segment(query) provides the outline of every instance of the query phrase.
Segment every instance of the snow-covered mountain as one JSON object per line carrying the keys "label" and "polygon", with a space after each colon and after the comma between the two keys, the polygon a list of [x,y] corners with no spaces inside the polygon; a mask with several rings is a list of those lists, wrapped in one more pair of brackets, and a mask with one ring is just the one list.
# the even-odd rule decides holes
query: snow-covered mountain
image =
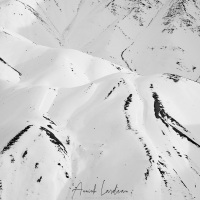
{"label": "snow-covered mountain", "polygon": [[156,0],[72,0],[8,0],[0,1],[0,26],[11,31],[19,34],[38,44],[56,48],[61,47],[79,50],[88,54],[105,59],[137,72],[142,75],[148,75],[158,73],[174,73],[199,82],[200,80],[200,62],[198,54],[200,51],[200,39],[199,35],[200,25],[200,5],[198,0],[164,0],[160,1]]}
{"label": "snow-covered mountain", "polygon": [[5,200],[52,200],[94,199],[161,200],[191,200],[200,198],[200,139],[199,135],[200,127],[200,83],[200,62],[198,54],[200,46],[199,27],[200,5],[197,0],[163,1],[99,0],[0,0],[0,143],[0,199]]}

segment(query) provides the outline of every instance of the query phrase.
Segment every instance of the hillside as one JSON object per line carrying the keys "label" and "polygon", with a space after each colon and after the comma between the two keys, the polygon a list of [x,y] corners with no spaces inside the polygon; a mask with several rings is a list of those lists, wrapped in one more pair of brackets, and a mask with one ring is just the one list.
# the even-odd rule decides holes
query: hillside
{"label": "hillside", "polygon": [[0,190],[0,199],[5,200],[74,200],[89,199],[166,200],[192,200],[200,198],[200,138],[199,134],[200,126],[200,83],[199,36],[200,4],[197,0],[162,1],[101,0],[97,1],[87,0],[9,0],[1,0],[0,5]]}

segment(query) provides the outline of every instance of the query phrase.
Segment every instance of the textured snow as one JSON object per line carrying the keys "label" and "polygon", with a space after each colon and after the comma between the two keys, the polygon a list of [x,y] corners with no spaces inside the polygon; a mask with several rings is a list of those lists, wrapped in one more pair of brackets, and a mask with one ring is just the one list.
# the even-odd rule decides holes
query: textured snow
{"label": "textured snow", "polygon": [[88,0],[30,0],[2,0],[0,4],[0,138],[0,199],[5,200],[67,200],[95,199],[160,200],[187,200],[200,199],[200,116],[200,89],[199,80],[200,72],[199,63],[200,41],[199,36],[200,4],[197,0],[159,1],[102,0],[98,1]]}

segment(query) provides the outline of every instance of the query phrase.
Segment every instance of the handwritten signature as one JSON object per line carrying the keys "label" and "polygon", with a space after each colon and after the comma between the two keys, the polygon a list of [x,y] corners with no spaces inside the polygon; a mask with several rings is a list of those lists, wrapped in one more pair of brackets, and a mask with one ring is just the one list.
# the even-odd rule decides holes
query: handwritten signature
{"label": "handwritten signature", "polygon": [[130,192],[128,190],[119,188],[118,184],[117,184],[112,188],[110,188],[106,187],[105,180],[103,180],[103,181],[99,190],[98,191],[97,184],[93,184],[95,185],[93,187],[89,189],[85,189],[83,183],[81,182],[78,183],[77,186],[74,187],[74,189],[72,189],[72,199],[74,199],[75,195],[80,195],[80,196],[85,193],[93,195],[97,194],[101,196],[103,196],[107,194],[114,195],[125,194]]}

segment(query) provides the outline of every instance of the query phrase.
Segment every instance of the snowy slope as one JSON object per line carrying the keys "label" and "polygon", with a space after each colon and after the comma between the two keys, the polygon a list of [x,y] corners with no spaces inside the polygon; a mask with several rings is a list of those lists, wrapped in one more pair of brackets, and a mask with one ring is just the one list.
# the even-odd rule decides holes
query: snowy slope
{"label": "snowy slope", "polygon": [[[65,87],[52,81],[52,77],[46,76],[46,78],[51,85],[33,84],[33,82],[22,78],[17,84],[1,79],[1,97],[0,101],[1,111],[1,145],[0,165],[1,199],[82,199],[93,198],[106,199],[110,198],[137,199],[192,199],[200,197],[199,188],[200,183],[199,158],[200,139],[198,134],[200,126],[199,115],[200,87],[198,83],[179,77],[168,74],[145,77],[140,77],[132,73],[120,72],[114,72],[109,75],[84,84],[76,82],[81,86],[75,87],[65,82]],[[90,193],[96,184],[95,194]],[[82,192],[73,189],[77,188],[83,188]],[[117,185],[117,192],[113,192]]]}
{"label": "snowy slope", "polygon": [[199,82],[200,70],[199,64],[200,62],[198,54],[200,43],[199,31],[200,21],[200,8],[199,1],[195,0],[164,0],[160,1],[156,0],[138,0],[134,1],[128,0],[72,0],[52,0],[48,1],[44,0],[11,0],[9,1],[1,1],[0,6],[0,26],[17,33],[25,37],[38,44],[53,47],[62,47],[79,50],[88,54],[102,58],[123,66],[137,72],[142,75],[147,75],[159,73],[174,73]]}
{"label": "snowy slope", "polygon": [[89,199],[166,200],[191,200],[200,198],[200,138],[199,134],[200,126],[200,106],[199,63],[199,2],[186,0],[159,1],[103,0],[97,1],[87,0],[1,0],[0,5],[0,140],[0,199],[5,200],[74,200]]}

